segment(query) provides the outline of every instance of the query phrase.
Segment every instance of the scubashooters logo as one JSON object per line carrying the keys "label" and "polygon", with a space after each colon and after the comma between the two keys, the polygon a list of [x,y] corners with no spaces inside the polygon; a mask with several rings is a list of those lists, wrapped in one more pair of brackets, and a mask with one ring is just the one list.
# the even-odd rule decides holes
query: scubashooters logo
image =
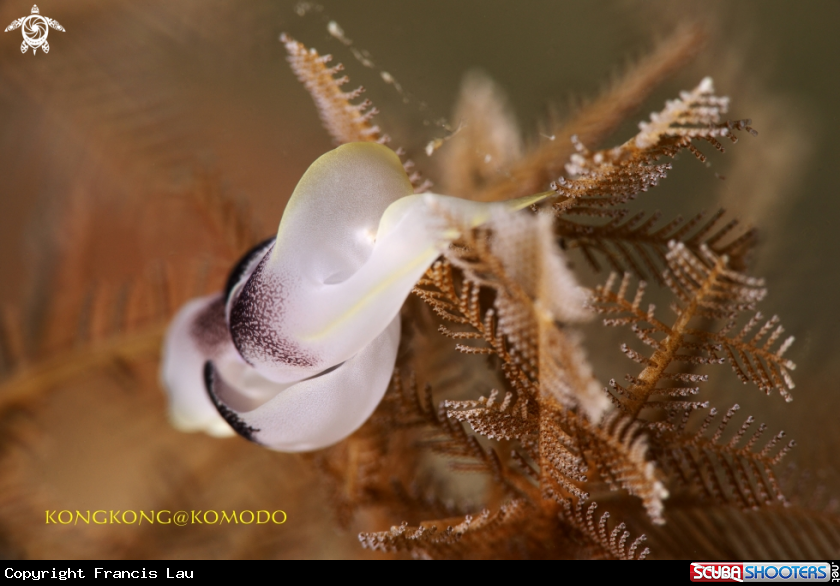
{"label": "scubashooters logo", "polygon": [[744,562],[740,563],[722,562],[693,562],[690,569],[690,581],[696,582],[829,582],[831,574],[830,564],[826,562],[780,562],[776,563]]}
{"label": "scubashooters logo", "polygon": [[4,32],[8,32],[22,27],[23,41],[20,48],[22,53],[26,53],[29,47],[33,49],[33,56],[40,47],[46,55],[50,49],[47,39],[49,27],[65,33],[65,30],[57,21],[40,15],[37,5],[33,5],[30,15],[15,20],[7,27]]}

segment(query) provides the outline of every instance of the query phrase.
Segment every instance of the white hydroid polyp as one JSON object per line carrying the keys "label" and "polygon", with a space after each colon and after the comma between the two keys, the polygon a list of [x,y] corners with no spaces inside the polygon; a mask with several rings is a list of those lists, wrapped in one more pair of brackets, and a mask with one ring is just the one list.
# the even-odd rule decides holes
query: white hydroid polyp
{"label": "white hydroid polyp", "polygon": [[416,195],[397,156],[387,147],[373,143],[349,143],[323,155],[305,172],[287,205],[275,239],[255,247],[234,269],[225,294],[189,302],[175,318],[165,341],[162,379],[170,395],[172,423],[186,431],[199,429],[218,435],[225,425],[257,443],[282,451],[314,450],[335,443],[353,432],[367,419],[383,396],[392,373],[400,337],[399,310],[416,282],[457,234],[442,217],[456,218],[459,225],[474,226],[487,221],[494,209],[519,209],[539,200],[538,196],[489,205],[436,194]]}

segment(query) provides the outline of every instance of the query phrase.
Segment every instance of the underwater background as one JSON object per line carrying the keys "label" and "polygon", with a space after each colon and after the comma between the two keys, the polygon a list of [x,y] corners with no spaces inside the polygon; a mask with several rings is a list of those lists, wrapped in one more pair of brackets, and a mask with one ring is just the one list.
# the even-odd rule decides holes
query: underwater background
{"label": "underwater background", "polygon": [[[143,363],[84,368],[52,382],[18,386],[15,376],[73,346],[75,337],[106,340],[132,282],[201,262],[207,290],[222,286],[229,252],[244,236],[197,230],[186,194],[201,189],[227,193],[248,208],[257,237],[273,234],[292,189],[310,163],[333,146],[308,95],[289,69],[279,35],[284,32],[344,64],[353,84],[362,84],[381,113],[376,120],[432,179],[446,146],[428,157],[423,148],[458,128],[451,114],[464,73],[481,68],[503,88],[528,142],[552,140],[542,129],[552,116],[563,118],[682,23],[699,23],[710,36],[697,58],[653,90],[642,106],[599,148],[621,143],[635,133],[637,122],[707,75],[714,79],[718,95],[731,96],[730,118],[751,118],[759,136],[744,136],[723,155],[711,152],[707,166],[684,154],[661,186],[636,202],[640,209],[662,209],[665,218],[723,207],[760,233],[751,273],[766,277],[769,294],[761,311],[778,315],[796,341],[788,356],[797,363],[792,404],[725,381],[712,387],[711,397],[727,397],[798,442],[785,464],[796,464],[789,477],[825,486],[828,501],[837,500],[840,396],[840,282],[832,266],[840,253],[840,177],[840,36],[840,3],[824,0],[800,4],[777,1],[727,3],[500,1],[351,2],[75,1],[39,5],[42,14],[58,20],[67,32],[50,31],[50,53],[21,54],[18,30],[0,36],[0,301],[11,335],[0,384],[0,555],[13,558],[104,557],[357,557],[374,555],[360,548],[354,530],[338,530],[315,471],[299,456],[269,453],[242,441],[180,434],[167,426],[163,394],[157,391],[154,352]],[[281,508],[290,518],[281,528],[45,526],[44,510],[150,509],[167,508]],[[590,327],[586,346],[601,381],[622,375],[626,366],[616,347],[620,341]],[[0,4],[0,23],[30,14],[28,2]],[[345,43],[327,29],[331,20],[341,25]],[[591,275],[583,280],[590,286],[604,277]]]}

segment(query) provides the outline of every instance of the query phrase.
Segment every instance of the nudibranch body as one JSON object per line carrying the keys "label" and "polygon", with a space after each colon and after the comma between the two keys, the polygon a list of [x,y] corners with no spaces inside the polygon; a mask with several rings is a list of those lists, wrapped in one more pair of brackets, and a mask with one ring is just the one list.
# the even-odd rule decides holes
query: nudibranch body
{"label": "nudibranch body", "polygon": [[322,448],[347,437],[368,418],[386,391],[392,373],[400,337],[399,311],[414,285],[457,233],[443,219],[443,213],[465,225],[478,225],[488,220],[494,207],[519,209],[537,201],[541,195],[489,205],[436,194],[415,194],[396,153],[376,143],[349,143],[323,155],[304,174],[288,203],[275,238],[253,248],[233,270],[224,293],[190,301],[175,317],[165,340],[161,380],[169,393],[171,418],[175,426],[186,431],[202,430],[214,435],[230,435],[234,431],[255,442],[279,451],[304,451]]}

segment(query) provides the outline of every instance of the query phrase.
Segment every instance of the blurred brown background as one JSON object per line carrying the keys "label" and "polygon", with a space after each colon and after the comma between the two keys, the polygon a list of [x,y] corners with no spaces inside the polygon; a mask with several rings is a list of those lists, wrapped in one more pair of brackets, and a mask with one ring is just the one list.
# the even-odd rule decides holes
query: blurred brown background
{"label": "blurred brown background", "polygon": [[[798,365],[792,405],[726,379],[713,393],[725,394],[797,439],[800,447],[789,457],[830,484],[840,438],[837,426],[840,308],[836,300],[837,221],[840,213],[836,160],[840,160],[840,41],[836,34],[840,4],[827,0],[799,4],[777,1],[682,3],[664,2],[510,2],[479,0],[276,2],[215,0],[119,1],[63,0],[39,5],[42,14],[58,20],[67,32],[50,31],[50,54],[20,54],[20,30],[0,35],[0,296],[0,303],[25,326],[22,345],[38,346],[39,336],[53,337],[31,354],[40,357],[68,344],[59,333],[45,334],[64,309],[82,304],[85,284],[117,288],[159,266],[186,266],[199,254],[210,262],[209,289],[220,286],[226,263],[219,260],[219,235],[202,233],[190,219],[182,194],[205,184],[247,204],[262,236],[274,232],[287,197],[310,162],[332,146],[309,97],[288,68],[278,34],[285,32],[346,64],[352,84],[363,84],[380,111],[379,122],[433,179],[436,163],[422,152],[427,142],[442,136],[464,72],[479,66],[505,88],[528,141],[548,140],[537,131],[552,111],[562,118],[579,100],[595,96],[610,78],[683,21],[699,22],[710,30],[710,43],[693,63],[662,85],[608,143],[629,139],[639,119],[710,74],[719,93],[732,97],[732,118],[751,117],[759,137],[746,136],[707,166],[683,156],[662,186],[638,202],[640,208],[687,214],[722,205],[762,232],[753,272],[767,277],[770,294],[761,311],[778,314],[797,341],[789,355]],[[177,434],[167,428],[162,397],[154,393],[154,359],[132,373],[125,389],[94,373],[46,392],[14,418],[3,420],[5,448],[0,454],[0,555],[32,557],[70,556],[339,557],[362,555],[352,531],[337,531],[313,473],[300,458],[266,453],[243,442]],[[281,531],[263,535],[250,529],[234,534],[109,528],[98,531],[42,526],[44,508],[151,508],[175,496],[188,507],[284,507],[291,520]],[[611,337],[590,347],[600,380],[621,376],[626,366]],[[333,19],[376,66],[367,69],[326,28]],[[0,3],[0,24],[30,14],[31,3],[16,0]],[[382,81],[380,71],[393,74],[405,93]]]}

